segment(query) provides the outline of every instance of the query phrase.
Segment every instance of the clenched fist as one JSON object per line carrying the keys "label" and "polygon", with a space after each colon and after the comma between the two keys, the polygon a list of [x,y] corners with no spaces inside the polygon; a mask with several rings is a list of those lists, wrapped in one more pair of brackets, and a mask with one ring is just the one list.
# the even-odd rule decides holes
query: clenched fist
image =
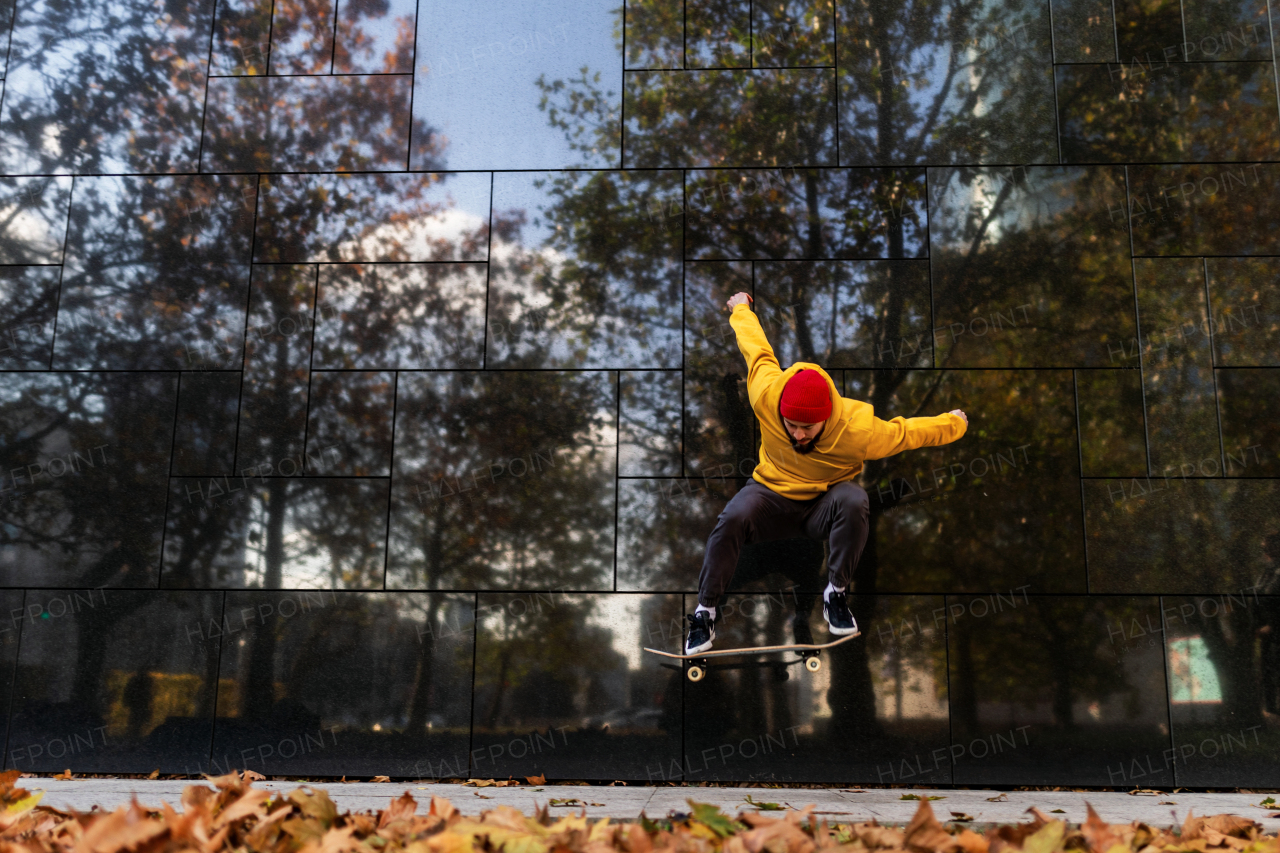
{"label": "clenched fist", "polygon": [[964,420],[967,425],[968,419],[966,414],[961,410],[957,409],[955,410],[950,410],[949,414],[957,415]]}
{"label": "clenched fist", "polygon": [[732,311],[738,304],[747,304],[753,301],[752,297],[748,294],[744,292],[739,292],[730,297],[726,304],[728,310]]}

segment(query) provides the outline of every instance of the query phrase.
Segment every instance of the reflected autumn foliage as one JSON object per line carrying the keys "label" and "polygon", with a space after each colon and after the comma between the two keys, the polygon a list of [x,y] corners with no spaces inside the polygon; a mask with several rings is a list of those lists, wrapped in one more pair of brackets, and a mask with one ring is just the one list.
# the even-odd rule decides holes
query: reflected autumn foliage
{"label": "reflected autumn foliage", "polygon": [[[1251,726],[1273,728],[1277,572],[1273,382],[1278,297],[1272,260],[1213,256],[1275,253],[1271,165],[1058,166],[1057,117],[1064,160],[1255,158],[1274,154],[1274,91],[1264,63],[1182,63],[1180,70],[1061,66],[1056,118],[1048,4],[1006,0],[702,3],[682,17],[664,0],[628,2],[622,96],[591,69],[533,86],[580,168],[561,172],[452,172],[447,137],[422,116],[451,110],[415,57],[416,8],[404,0],[235,0],[158,6],[26,3],[16,20],[0,121],[0,171],[48,176],[0,178],[0,356],[11,373],[0,393],[0,568],[11,586],[84,588],[109,597],[75,612],[67,644],[24,639],[12,725],[25,745],[63,726],[99,727],[166,771],[205,769],[212,724],[215,773],[240,765],[245,748],[269,772],[925,782],[1114,784],[1107,763]],[[866,633],[802,676],[794,660],[747,660],[693,685],[641,651],[677,646],[708,531],[756,464],[757,430],[724,300],[746,290],[781,361],[814,361],[885,419],[966,409],[972,421],[964,441],[867,464],[872,534],[856,577],[854,610]],[[792,541],[745,548],[719,643],[776,642],[821,631],[822,543]],[[1253,601],[1151,639],[1178,596],[1245,591]],[[1187,4],[1187,33],[1245,20],[1250,10]],[[1075,59],[1112,59],[1114,45],[1097,34],[1057,43]],[[1052,3],[1061,27],[1094,17],[1089,3]],[[981,759],[972,744],[1011,738],[1012,753]],[[1173,780],[1235,780],[1204,763]],[[1120,5],[1116,26],[1128,39],[1138,10]],[[56,595],[29,591],[26,601],[52,613]],[[108,749],[84,765],[122,770]],[[1267,763],[1242,763],[1264,785]]]}

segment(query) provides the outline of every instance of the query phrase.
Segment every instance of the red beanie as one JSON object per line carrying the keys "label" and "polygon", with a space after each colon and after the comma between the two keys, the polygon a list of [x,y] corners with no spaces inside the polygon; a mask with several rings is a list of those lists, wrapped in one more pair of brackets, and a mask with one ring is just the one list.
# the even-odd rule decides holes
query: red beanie
{"label": "red beanie", "polygon": [[780,413],[784,418],[803,424],[813,424],[827,419],[832,413],[832,404],[830,390],[826,380],[817,371],[801,370],[791,377],[784,387],[780,402]]}

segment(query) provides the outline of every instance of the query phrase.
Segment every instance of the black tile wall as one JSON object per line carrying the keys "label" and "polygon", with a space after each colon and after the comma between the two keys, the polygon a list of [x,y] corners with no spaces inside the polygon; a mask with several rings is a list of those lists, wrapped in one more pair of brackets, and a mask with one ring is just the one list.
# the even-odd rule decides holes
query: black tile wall
{"label": "black tile wall", "polygon": [[[1275,596],[1260,595],[1258,588],[1246,588],[1228,596],[1162,597],[1163,620],[1169,647],[1167,662],[1173,749],[1165,764],[1171,766],[1180,785],[1223,786],[1241,780],[1263,785],[1275,777],[1275,711],[1280,695],[1273,670],[1278,652],[1273,636],[1280,616],[1280,603]],[[1280,557],[1272,545],[1268,552]]]}
{"label": "black tile wall", "polygon": [[234,468],[241,383],[241,373],[229,371],[182,372],[180,380],[171,471],[173,476],[224,476],[234,473]]}
{"label": "black tile wall", "polygon": [[617,373],[602,371],[461,371],[402,375],[397,388],[388,585],[407,589],[610,590],[614,588],[614,527],[616,479]]}
{"label": "black tile wall", "polygon": [[52,359],[54,325],[61,268],[57,266],[0,266],[0,316],[3,327],[0,331],[0,371],[48,369]]}
{"label": "black tile wall", "polygon": [[110,591],[101,588],[27,592],[24,606],[10,613],[20,614],[21,642],[16,664],[6,766],[30,772],[52,772],[69,765],[90,772],[199,774],[207,768],[219,679],[218,639],[209,637],[208,627],[216,624],[222,609],[223,592]]}
{"label": "black tile wall", "polygon": [[[1249,161],[1274,158],[1280,150],[1275,131],[1280,124],[1271,62],[1230,63],[1171,62],[1161,50],[1153,59],[1126,64],[1060,66],[1056,69],[1062,156],[1066,162],[1116,162],[1135,161],[1176,162],[1184,160]],[[1176,53],[1180,35],[1160,37]],[[1224,123],[1230,121],[1234,132],[1227,136],[1220,132]],[[1170,113],[1178,116],[1176,123],[1164,120]],[[1121,57],[1129,56],[1122,45]]]}
{"label": "black tile wall", "polygon": [[[937,616],[945,612],[942,596],[857,596],[852,604],[859,619],[879,626],[861,642],[848,643],[822,654],[823,667],[816,675],[804,671],[800,657],[762,656],[710,667],[704,680],[686,687],[683,760],[647,777],[653,779],[676,778],[678,768],[686,780],[829,781],[924,784],[951,783],[952,770],[948,756],[948,676],[934,664],[946,658],[945,631]],[[733,595],[724,598],[716,632],[729,645],[757,645],[828,638],[816,597],[774,593]],[[688,595],[686,605],[692,609],[696,597]]]}
{"label": "black tile wall", "polygon": [[1206,267],[1212,323],[1210,330],[1214,348],[1214,364],[1224,367],[1267,366],[1280,366],[1280,258],[1206,258]]}
{"label": "black tile wall", "polygon": [[840,165],[869,165],[1015,163],[1049,163],[1058,162],[1049,5],[1000,2],[963,16],[951,17],[937,13],[922,13],[915,5],[894,0],[842,1],[837,5],[840,103]]}
{"label": "black tile wall", "polygon": [[[0,629],[0,717],[7,767],[31,771],[295,774],[932,784],[1275,787],[1280,518],[1280,128],[1273,37],[1264,0],[998,1],[964,11],[898,1],[583,0],[570,11],[538,0],[474,0],[459,4],[174,0],[161,18],[141,0],[0,0],[0,210]],[[852,590],[863,638],[827,653],[817,674],[786,657],[747,658],[693,683],[643,648],[678,648],[711,528],[757,464],[759,433],[725,300],[745,291],[782,366],[812,361],[884,419],[967,411],[965,439],[867,464],[871,535]],[[823,543],[789,540],[745,546],[726,601],[718,645],[822,635]]]}
{"label": "black tile wall", "polygon": [[[781,167],[836,166],[836,78],[833,69],[766,69],[762,70],[633,71],[625,72],[623,110],[627,116],[623,131],[624,166],[634,168],[733,166]],[[705,145],[725,123],[740,120],[744,132],[727,147]]]}
{"label": "black tile wall", "polygon": [[159,15],[141,5],[107,8],[87,2],[64,6],[16,1],[4,81],[4,101],[0,109],[0,172],[6,175],[155,174],[196,171],[201,144],[214,0],[179,0]]}
{"label": "black tile wall", "polygon": [[488,777],[545,775],[549,778],[603,779],[613,777],[639,779],[678,760],[681,739],[684,677],[681,669],[662,668],[657,657],[643,653],[644,645],[669,642],[680,633],[682,607],[679,595],[601,594],[589,595],[552,592],[527,594],[482,593],[477,598],[475,650],[475,681],[472,712],[472,768]]}
{"label": "black tile wall", "polygon": [[469,733],[471,669],[474,652],[474,597],[444,593],[228,592],[221,625],[215,624],[222,660],[219,670],[219,703],[210,764],[213,773],[247,766],[265,774],[372,775],[382,767],[399,776],[431,776],[433,767],[466,756]]}
{"label": "black tile wall", "polygon": [[1159,768],[1145,776],[1141,784],[1170,786],[1176,782],[1171,768],[1160,766],[1170,744],[1158,597],[1039,597],[1016,589],[1008,594],[976,597],[947,596],[948,664],[955,783],[975,785],[1007,784],[1009,779],[1027,779],[1035,785],[1130,785],[1133,766]]}
{"label": "black tile wall", "polygon": [[1076,395],[1080,435],[1082,472],[1085,477],[1145,477],[1148,469],[1146,425],[1141,372],[1135,369],[1101,368],[1075,371]]}
{"label": "black tile wall", "polygon": [[1051,9],[1053,20],[1054,58],[1057,63],[1081,63],[1113,61],[1117,59],[1113,4],[1094,0],[1051,0]]}

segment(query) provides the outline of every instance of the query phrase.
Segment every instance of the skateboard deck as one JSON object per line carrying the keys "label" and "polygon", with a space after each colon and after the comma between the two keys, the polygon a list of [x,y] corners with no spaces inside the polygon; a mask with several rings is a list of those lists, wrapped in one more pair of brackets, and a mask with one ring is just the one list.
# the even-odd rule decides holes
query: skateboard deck
{"label": "skateboard deck", "polygon": [[717,649],[691,654],[677,654],[645,647],[644,651],[665,657],[683,661],[697,661],[687,669],[687,674],[691,681],[699,681],[704,676],[708,659],[738,655],[793,651],[801,652],[808,670],[815,673],[822,667],[818,656],[821,650],[831,648],[861,636],[860,631],[838,638],[826,644],[791,644],[729,649]]}

